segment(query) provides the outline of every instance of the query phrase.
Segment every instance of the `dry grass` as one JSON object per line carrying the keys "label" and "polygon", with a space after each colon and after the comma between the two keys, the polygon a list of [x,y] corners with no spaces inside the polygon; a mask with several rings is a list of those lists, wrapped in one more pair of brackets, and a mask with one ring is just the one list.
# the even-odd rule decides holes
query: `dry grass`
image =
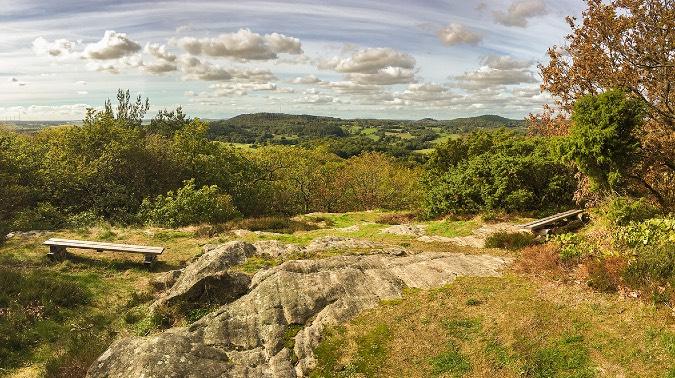
{"label": "dry grass", "polygon": [[333,334],[322,343],[319,366],[326,371],[326,362],[334,361],[332,373],[322,376],[345,376],[350,368],[355,375],[353,361],[364,358],[354,346],[342,348],[329,346],[351,345],[352,341],[368,337],[376,327],[388,327],[384,356],[378,358],[379,367],[373,375],[384,377],[423,377],[437,375],[440,367],[445,376],[489,377],[546,376],[664,376],[675,371],[675,322],[663,309],[627,301],[616,296],[593,293],[569,285],[556,285],[543,281],[510,274],[502,278],[461,278],[447,287],[438,290],[408,291],[402,300],[390,302],[361,314],[340,333]]}

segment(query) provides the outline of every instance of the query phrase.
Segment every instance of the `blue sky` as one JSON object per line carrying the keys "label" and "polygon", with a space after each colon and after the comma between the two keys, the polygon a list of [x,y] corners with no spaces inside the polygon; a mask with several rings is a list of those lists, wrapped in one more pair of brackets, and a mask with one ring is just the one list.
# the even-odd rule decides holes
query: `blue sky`
{"label": "blue sky", "polygon": [[216,119],[242,113],[265,111],[356,117],[398,118],[413,119],[428,117],[443,119],[482,114],[497,114],[518,118],[540,109],[551,98],[540,92],[536,63],[545,62],[547,47],[562,43],[568,29],[563,17],[579,15],[584,3],[574,0],[400,1],[201,1],[14,1],[0,0],[0,119],[45,120],[81,119],[86,106],[99,106],[120,87],[150,98],[153,111],[180,105],[191,115]]}

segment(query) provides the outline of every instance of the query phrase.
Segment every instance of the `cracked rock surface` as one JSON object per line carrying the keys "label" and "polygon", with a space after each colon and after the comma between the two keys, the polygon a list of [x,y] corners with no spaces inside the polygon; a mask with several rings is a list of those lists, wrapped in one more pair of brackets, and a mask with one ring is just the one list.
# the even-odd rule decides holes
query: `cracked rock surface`
{"label": "cracked rock surface", "polygon": [[[401,297],[403,288],[432,288],[448,284],[458,276],[496,276],[510,259],[485,255],[468,255],[452,253],[421,253],[409,256],[396,256],[389,254],[350,256],[338,256],[317,260],[293,260],[257,273],[249,282],[244,293],[188,327],[176,328],[151,336],[120,339],[113,343],[88,370],[88,377],[201,377],[208,376],[231,377],[303,377],[315,366],[314,350],[326,328],[347,322],[362,310],[374,307],[382,300]],[[191,285],[201,286],[202,278],[220,274],[229,274],[226,267],[257,248],[247,243],[235,242],[210,250],[185,269],[168,293],[189,293]],[[300,329],[289,344],[289,329]]]}

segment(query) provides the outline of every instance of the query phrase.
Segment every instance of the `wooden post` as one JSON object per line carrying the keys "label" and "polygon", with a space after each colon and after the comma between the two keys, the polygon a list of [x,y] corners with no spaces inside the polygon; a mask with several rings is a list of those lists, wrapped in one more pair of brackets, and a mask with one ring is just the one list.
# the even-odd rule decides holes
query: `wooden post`
{"label": "wooden post", "polygon": [[49,249],[48,257],[52,258],[53,259],[58,259],[63,258],[66,252],[66,248],[62,246],[60,246],[50,245]]}
{"label": "wooden post", "polygon": [[153,263],[156,259],[156,255],[154,254],[144,254],[145,259],[144,260],[144,265],[149,266],[153,264]]}

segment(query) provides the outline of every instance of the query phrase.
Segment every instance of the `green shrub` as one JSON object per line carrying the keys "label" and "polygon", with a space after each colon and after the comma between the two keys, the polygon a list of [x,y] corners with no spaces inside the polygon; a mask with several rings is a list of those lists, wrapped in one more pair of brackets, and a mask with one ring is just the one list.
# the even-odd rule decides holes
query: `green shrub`
{"label": "green shrub", "polygon": [[57,229],[63,227],[66,223],[66,218],[64,212],[49,203],[39,203],[36,207],[24,209],[16,214],[13,219],[11,227],[13,231],[47,230]]}
{"label": "green shrub", "polygon": [[513,212],[555,210],[573,205],[572,196],[577,186],[571,169],[557,162],[551,151],[555,141],[543,138],[523,137],[503,130],[494,132],[476,132],[465,138],[449,142],[445,145],[439,146],[427,165],[427,171],[423,179],[423,185],[425,190],[424,209],[426,217],[434,217],[450,213],[476,213],[482,211],[500,211]]}
{"label": "green shrub", "polygon": [[634,257],[630,262],[625,271],[624,277],[629,284],[634,286],[657,285],[664,285],[668,283],[675,286],[675,244],[671,243],[652,246],[643,246],[639,247],[634,250]]}
{"label": "green shrub", "polygon": [[[640,143],[637,137],[646,115],[644,101],[620,89],[611,89],[597,95],[589,94],[577,99],[574,107],[569,135],[561,145],[562,160],[574,162],[580,171],[590,179],[591,189],[598,191],[606,191],[625,192],[629,185],[630,178],[633,174],[632,170],[641,158]],[[642,184],[638,179],[638,186]]]}
{"label": "green shrub", "polygon": [[238,212],[234,207],[230,196],[220,192],[216,185],[207,186],[197,189],[193,179],[184,182],[183,187],[174,192],[170,191],[165,195],[159,195],[153,201],[144,199],[139,216],[145,222],[159,226],[170,227],[178,227],[204,223],[214,223],[223,222],[238,216]]}
{"label": "green shrub", "polygon": [[512,250],[520,249],[534,244],[536,236],[531,233],[523,232],[513,232],[501,231],[492,234],[487,237],[485,241],[485,246],[488,248],[500,248]]}
{"label": "green shrub", "polygon": [[553,242],[558,244],[560,257],[563,262],[574,262],[585,256],[589,255],[593,253],[593,248],[589,243],[585,241],[583,237],[578,234],[570,233],[558,235],[553,238]]}
{"label": "green shrub", "polygon": [[79,229],[90,227],[94,226],[95,224],[99,223],[103,220],[92,211],[84,211],[67,217],[66,224],[69,227]]}
{"label": "green shrub", "polygon": [[629,247],[652,246],[675,243],[675,218],[670,217],[668,218],[655,218],[640,222],[631,222],[627,225],[619,228],[615,232],[614,237],[616,241]]}
{"label": "green shrub", "polygon": [[627,197],[614,197],[604,206],[604,216],[615,226],[625,226],[632,222],[641,222],[654,217],[659,214],[659,209],[644,198],[634,199]]}

